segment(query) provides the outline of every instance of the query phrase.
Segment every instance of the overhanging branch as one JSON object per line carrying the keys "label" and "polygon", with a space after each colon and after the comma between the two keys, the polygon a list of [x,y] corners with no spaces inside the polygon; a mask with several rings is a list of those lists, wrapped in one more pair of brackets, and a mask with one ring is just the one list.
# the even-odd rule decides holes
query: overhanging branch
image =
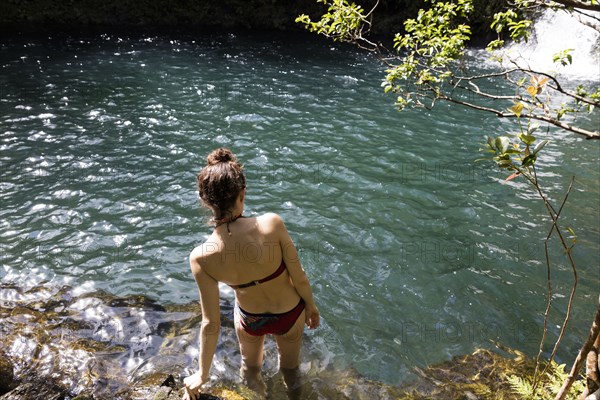
{"label": "overhanging branch", "polygon": [[[542,115],[533,114],[526,117],[545,122],[563,129],[583,136],[587,139],[600,139],[600,132],[587,130],[579,127],[573,126],[561,121]],[[440,99],[448,101],[477,110],[494,114],[500,118],[518,118],[513,112],[504,112],[496,109],[475,104],[442,94],[438,95]]]}
{"label": "overhanging branch", "polygon": [[595,11],[600,11],[600,5],[596,4],[592,4],[592,3],[588,1],[588,2],[577,0],[553,0],[553,2],[561,4],[567,7],[572,7],[574,8]]}

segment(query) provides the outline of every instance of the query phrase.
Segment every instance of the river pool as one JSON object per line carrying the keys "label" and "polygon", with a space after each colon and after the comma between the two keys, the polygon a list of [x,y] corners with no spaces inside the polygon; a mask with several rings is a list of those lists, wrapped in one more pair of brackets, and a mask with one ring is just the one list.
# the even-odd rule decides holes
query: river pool
{"label": "river pool", "polygon": [[[108,33],[80,35],[5,36],[0,41],[1,256],[0,277],[4,285],[60,287],[67,284],[77,294],[102,290],[121,296],[144,294],[163,304],[183,304],[198,300],[186,257],[210,232],[195,189],[195,176],[209,151],[218,146],[230,147],[245,164],[248,182],[246,216],[272,211],[281,214],[296,243],[322,313],[323,327],[307,333],[312,346],[309,355],[330,368],[353,368],[370,378],[397,385],[409,377],[413,368],[445,360],[497,342],[536,355],[547,296],[543,241],[550,227],[542,204],[523,182],[502,183],[505,175],[486,162],[478,162],[485,136],[515,131],[513,123],[440,102],[433,110],[396,111],[393,97],[382,94],[382,66],[368,55],[305,35],[284,37],[278,34],[220,33],[207,34]],[[540,135],[552,139],[538,162],[541,180],[554,201],[559,203],[573,175],[576,181],[561,220],[578,234],[574,254],[580,280],[571,322],[558,355],[559,361],[571,362],[589,329],[600,286],[600,143],[551,129]],[[573,279],[559,248],[552,246],[554,303],[549,328],[549,342],[556,338]],[[585,126],[599,126],[598,113],[581,117]],[[223,286],[222,297],[231,300],[234,294]],[[480,55],[475,53],[471,68],[478,68]]]}

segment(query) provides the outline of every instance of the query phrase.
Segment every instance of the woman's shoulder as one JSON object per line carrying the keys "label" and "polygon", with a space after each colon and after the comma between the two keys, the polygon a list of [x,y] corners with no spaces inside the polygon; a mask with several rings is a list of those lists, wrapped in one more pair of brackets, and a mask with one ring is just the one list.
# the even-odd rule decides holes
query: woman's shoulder
{"label": "woman's shoulder", "polygon": [[268,230],[275,230],[281,228],[284,224],[283,220],[281,216],[273,212],[269,212],[257,217],[257,221],[261,228]]}
{"label": "woman's shoulder", "polygon": [[198,262],[201,260],[205,260],[211,256],[220,252],[221,245],[215,241],[210,238],[204,242],[193,249],[190,254],[190,260],[195,260]]}

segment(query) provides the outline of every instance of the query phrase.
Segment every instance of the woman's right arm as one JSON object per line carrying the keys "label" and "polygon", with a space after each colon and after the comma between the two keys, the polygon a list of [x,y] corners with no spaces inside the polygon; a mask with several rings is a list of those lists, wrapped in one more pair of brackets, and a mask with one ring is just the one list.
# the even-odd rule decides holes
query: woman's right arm
{"label": "woman's right arm", "polygon": [[202,313],[202,321],[200,333],[199,348],[199,369],[197,373],[189,377],[184,380],[186,391],[190,399],[195,399],[200,392],[200,387],[208,381],[209,372],[216,349],[220,330],[220,317],[219,294],[218,282],[207,273],[202,267],[200,262],[203,258],[201,248],[196,248],[190,255],[190,266],[199,290]]}
{"label": "woman's right arm", "polygon": [[307,276],[301,265],[297,251],[292,239],[283,221],[280,216],[276,214],[272,214],[274,227],[278,235],[284,261],[293,284],[296,290],[305,303],[305,307],[306,323],[310,329],[316,329],[320,324],[320,314],[314,300],[311,286]]}

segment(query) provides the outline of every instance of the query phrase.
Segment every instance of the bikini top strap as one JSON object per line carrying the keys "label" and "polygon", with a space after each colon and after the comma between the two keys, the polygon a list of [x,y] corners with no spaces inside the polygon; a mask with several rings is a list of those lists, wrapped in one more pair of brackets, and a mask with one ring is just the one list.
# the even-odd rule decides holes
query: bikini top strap
{"label": "bikini top strap", "polygon": [[271,280],[276,278],[283,273],[283,272],[286,268],[285,262],[282,259],[281,263],[277,270],[273,273],[270,275],[262,279],[254,281],[239,285],[229,285],[234,289],[240,289],[249,287],[257,285]]}

